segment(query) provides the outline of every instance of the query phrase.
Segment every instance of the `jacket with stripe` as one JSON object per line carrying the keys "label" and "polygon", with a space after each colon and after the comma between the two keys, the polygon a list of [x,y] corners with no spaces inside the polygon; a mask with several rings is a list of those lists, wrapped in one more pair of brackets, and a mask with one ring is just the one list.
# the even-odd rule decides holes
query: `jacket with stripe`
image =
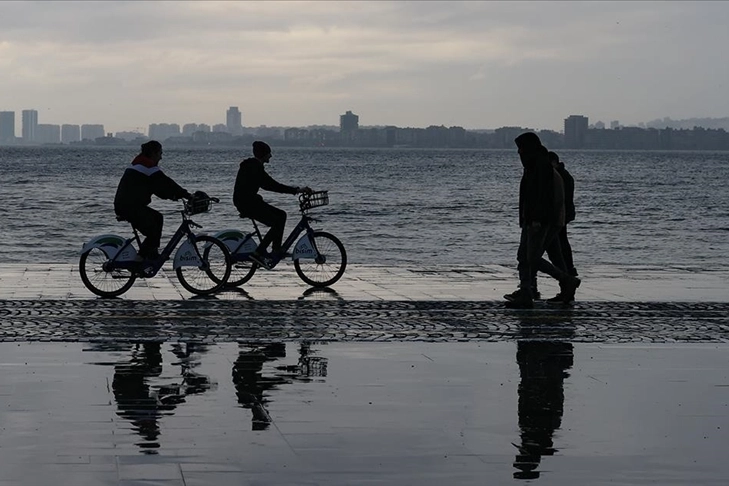
{"label": "jacket with stripe", "polygon": [[164,173],[152,159],[140,154],[135,158],[130,167],[126,169],[119,183],[114,201],[115,212],[119,215],[140,209],[149,205],[151,201],[151,196],[154,195],[162,199],[175,200],[185,197],[190,197],[189,193]]}

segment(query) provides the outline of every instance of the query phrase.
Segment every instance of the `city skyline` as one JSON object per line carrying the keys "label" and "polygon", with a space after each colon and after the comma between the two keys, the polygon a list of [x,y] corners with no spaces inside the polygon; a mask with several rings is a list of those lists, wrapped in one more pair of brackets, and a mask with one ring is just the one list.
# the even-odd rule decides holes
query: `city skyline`
{"label": "city skyline", "polygon": [[567,113],[588,113],[591,119],[635,124],[658,118],[722,117],[729,113],[729,100],[723,94],[729,75],[718,48],[728,40],[729,2],[156,2],[0,2],[0,64],[7,75],[0,79],[0,108],[15,111],[34,107],[46,124],[103,123],[109,132],[130,131],[161,122],[217,124],[221,107],[239,105],[246,126],[302,126],[336,124],[336,115],[351,109],[373,126],[425,127],[436,124],[476,129],[523,125],[558,131]]}

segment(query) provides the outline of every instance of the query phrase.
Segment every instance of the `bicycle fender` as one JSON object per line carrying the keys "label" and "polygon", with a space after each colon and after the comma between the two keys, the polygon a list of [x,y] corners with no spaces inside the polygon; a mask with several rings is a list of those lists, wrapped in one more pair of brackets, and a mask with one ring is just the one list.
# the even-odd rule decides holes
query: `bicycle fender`
{"label": "bicycle fender", "polygon": [[175,254],[173,265],[174,269],[185,266],[201,267],[201,262],[197,254],[194,246],[190,240],[188,239],[180,246]]}
{"label": "bicycle fender", "polygon": [[301,259],[315,259],[317,255],[315,250],[307,234],[304,234],[297,242],[292,253],[292,260]]}
{"label": "bicycle fender", "polygon": [[253,234],[245,234],[238,230],[229,229],[217,232],[213,236],[224,243],[228,249],[232,254],[248,254],[253,252],[258,246],[253,238],[249,237]]}
{"label": "bicycle fender", "polygon": [[[99,248],[106,253],[107,257],[110,259],[114,258],[121,247],[125,244],[126,240],[118,235],[108,234],[104,234],[96,237],[83,245],[80,253],[82,254],[93,248]],[[118,261],[130,261],[134,260],[137,254],[136,250],[132,245],[128,245],[124,250],[117,260]]]}

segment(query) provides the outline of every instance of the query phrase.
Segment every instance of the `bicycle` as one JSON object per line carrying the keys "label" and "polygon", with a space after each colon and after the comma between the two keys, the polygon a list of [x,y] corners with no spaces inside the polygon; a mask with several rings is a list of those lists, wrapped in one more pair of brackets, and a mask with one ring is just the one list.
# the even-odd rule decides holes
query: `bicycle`
{"label": "bicycle", "polygon": [[[273,259],[270,265],[262,267],[267,270],[271,270],[288,256],[292,259],[296,273],[304,282],[314,287],[327,287],[338,281],[344,273],[348,261],[344,246],[338,238],[327,232],[312,229],[310,223],[319,221],[308,214],[309,210],[329,204],[328,190],[299,195],[299,207],[301,214],[301,219],[286,239],[278,253],[272,255]],[[230,229],[217,232],[213,235],[223,242],[230,250],[232,261],[231,275],[227,285],[239,286],[249,281],[261,265],[249,257],[259,246],[262,236],[256,221],[250,218],[254,226],[254,231],[246,234],[238,230]],[[301,233],[291,255],[288,251]]]}
{"label": "bicycle", "polygon": [[[214,237],[203,234],[195,234],[191,228],[203,228],[188,217],[209,211],[213,203],[218,203],[220,199],[208,197],[203,192],[201,197],[194,197],[188,201],[183,200],[182,222],[159,256],[153,260],[139,260],[134,243],[139,247],[141,241],[137,230],[132,226],[134,236],[127,239],[111,234],[99,235],[83,245],[79,265],[79,272],[84,285],[93,293],[102,297],[117,297],[131,288],[137,278],[151,278],[156,275],[178,245],[187,237],[177,250],[174,257],[173,266],[179,281],[186,290],[199,295],[206,295],[219,291],[226,283],[231,273],[231,257],[227,246]],[[118,222],[125,220],[117,217]]]}

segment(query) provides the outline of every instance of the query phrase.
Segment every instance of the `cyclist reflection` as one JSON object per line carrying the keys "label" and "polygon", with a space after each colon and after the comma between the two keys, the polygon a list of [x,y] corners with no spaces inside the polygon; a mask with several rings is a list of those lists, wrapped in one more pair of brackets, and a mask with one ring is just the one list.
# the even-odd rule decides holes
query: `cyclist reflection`
{"label": "cyclist reflection", "polygon": [[573,345],[569,340],[574,336],[574,330],[568,321],[558,322],[538,323],[522,321],[519,333],[517,348],[517,358],[521,379],[518,389],[518,416],[521,444],[515,444],[519,451],[514,463],[516,470],[513,475],[515,479],[537,479],[540,475],[538,469],[542,456],[550,456],[557,452],[553,443],[553,434],[560,428],[564,409],[564,379],[569,376],[567,370],[573,366]]}
{"label": "cyclist reflection", "polygon": [[288,365],[282,364],[274,368],[273,373],[264,375],[264,365],[269,361],[275,361],[286,357],[286,344],[282,342],[271,343],[247,344],[241,343],[238,357],[233,365],[232,374],[232,379],[235,386],[238,402],[243,408],[250,409],[252,413],[252,430],[267,430],[272,420],[265,406],[270,400],[267,392],[277,389],[279,385],[301,381],[311,381],[311,377],[326,376],[327,370],[327,359],[312,355],[310,343],[304,342],[300,343],[298,365]]}
{"label": "cyclist reflection", "polygon": [[152,386],[150,381],[161,378],[163,369],[161,342],[151,342],[134,345],[129,361],[115,364],[112,388],[118,410],[117,414],[131,423],[134,431],[142,437],[143,441],[136,443],[144,454],[156,454],[159,447],[160,428],[159,421],[163,415],[170,415],[177,405],[183,403],[187,395],[203,393],[211,389],[213,385],[207,376],[196,373],[193,369],[199,366],[199,354],[206,352],[205,346],[173,344],[172,351],[180,361],[172,364],[180,366],[182,381]]}

